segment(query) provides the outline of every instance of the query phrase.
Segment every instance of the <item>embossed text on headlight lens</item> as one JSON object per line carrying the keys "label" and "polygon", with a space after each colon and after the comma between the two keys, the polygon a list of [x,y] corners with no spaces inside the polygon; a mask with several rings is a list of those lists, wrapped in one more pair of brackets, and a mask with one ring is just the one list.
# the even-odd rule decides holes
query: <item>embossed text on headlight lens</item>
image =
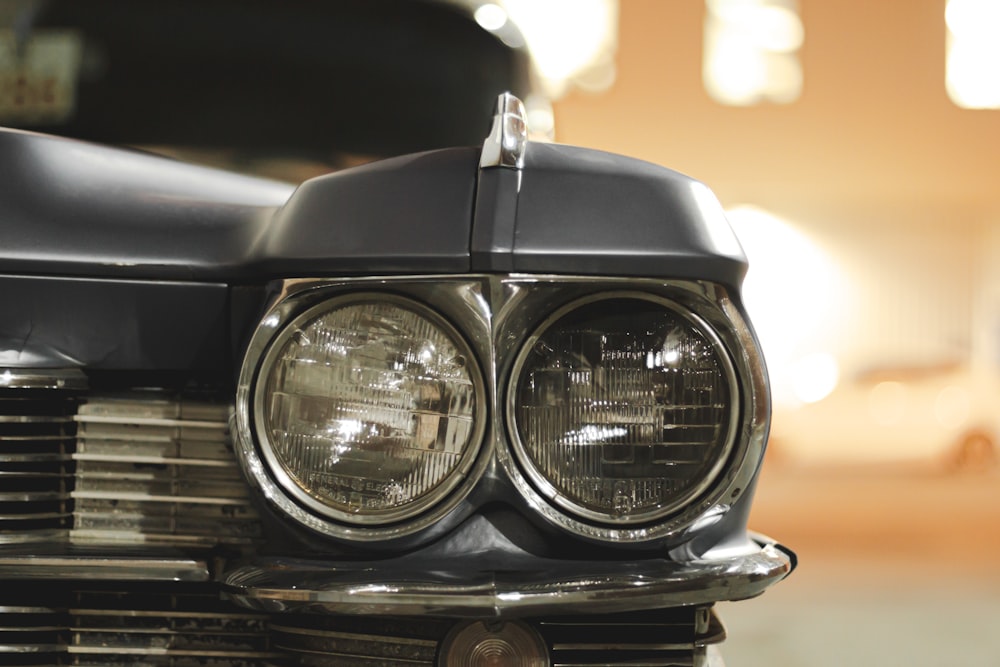
{"label": "embossed text on headlight lens", "polygon": [[735,437],[735,374],[725,350],[707,325],[683,308],[667,300],[637,293],[620,293],[579,301],[554,313],[529,340],[514,365],[514,385],[508,401],[515,453],[525,471],[542,493],[564,509],[583,518],[601,522],[626,523],[656,520],[676,511],[710,486],[723,467]]}
{"label": "embossed text on headlight lens", "polygon": [[323,514],[349,522],[379,524],[410,517],[441,499],[461,480],[475,458],[482,383],[473,355],[459,334],[441,318],[418,303],[402,298],[368,295],[319,304],[292,321],[278,338],[265,360],[256,405],[258,428],[262,430],[263,452],[279,482],[296,498]]}

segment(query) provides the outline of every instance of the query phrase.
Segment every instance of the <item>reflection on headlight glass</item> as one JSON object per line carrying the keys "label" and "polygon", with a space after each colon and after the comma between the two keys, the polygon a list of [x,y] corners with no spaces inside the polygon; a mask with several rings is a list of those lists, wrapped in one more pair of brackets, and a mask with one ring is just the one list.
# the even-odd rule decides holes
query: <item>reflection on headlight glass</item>
{"label": "reflection on headlight glass", "polygon": [[584,518],[615,521],[651,520],[668,514],[707,486],[731,440],[733,390],[730,367],[719,346],[691,320],[663,301],[622,297],[583,304],[550,321],[521,355],[511,407],[516,427],[515,448],[523,465],[548,494]]}
{"label": "reflection on headlight glass", "polygon": [[429,500],[447,492],[455,474],[472,454],[477,406],[473,358],[464,343],[437,318],[408,302],[360,301],[332,307],[299,324],[275,354],[264,384],[263,403],[266,435],[273,457],[298,489],[330,509],[360,519],[396,519],[399,512],[419,511]]}

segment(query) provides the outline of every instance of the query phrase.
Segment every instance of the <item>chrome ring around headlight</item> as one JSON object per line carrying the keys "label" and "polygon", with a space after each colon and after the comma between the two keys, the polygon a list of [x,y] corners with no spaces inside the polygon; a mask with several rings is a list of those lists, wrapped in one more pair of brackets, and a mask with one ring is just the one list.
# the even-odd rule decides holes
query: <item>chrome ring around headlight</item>
{"label": "chrome ring around headlight", "polygon": [[[537,327],[518,352],[509,377],[506,405],[507,428],[515,458],[534,491],[570,516],[583,521],[622,529],[665,521],[712,488],[729,461],[739,429],[740,403],[737,376],[727,350],[711,326],[689,309],[669,299],[646,292],[620,291],[595,294],[573,301],[556,310]],[[645,319],[646,332],[636,333],[609,327],[586,331],[565,330],[566,343],[553,343],[551,332],[576,317],[603,317],[602,312],[617,302],[619,308],[627,304],[647,313],[628,312],[630,328]],[[549,367],[532,367],[531,357],[544,358]],[[670,472],[686,468],[691,473],[686,477]],[[661,326],[661,331],[649,332],[649,326]],[[530,397],[524,396],[526,384],[530,383]]]}
{"label": "chrome ring around headlight", "polygon": [[364,540],[409,534],[442,515],[459,502],[482,445],[487,411],[484,380],[474,353],[461,334],[442,315],[414,299],[383,292],[341,292],[324,299],[313,292],[278,303],[255,334],[241,377],[237,411],[245,467],[267,497],[288,515],[321,532]]}

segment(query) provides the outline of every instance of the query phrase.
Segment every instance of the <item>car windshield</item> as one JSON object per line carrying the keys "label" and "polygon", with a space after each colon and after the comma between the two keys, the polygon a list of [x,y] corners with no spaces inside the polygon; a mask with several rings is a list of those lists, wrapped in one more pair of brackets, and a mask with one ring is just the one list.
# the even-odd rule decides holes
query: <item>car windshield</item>
{"label": "car windshield", "polygon": [[403,0],[340,0],[320,3],[303,0],[162,0],[126,4],[112,0],[0,0],[0,124],[99,142],[138,147],[198,162],[230,167],[294,181],[360,161],[440,147],[478,143],[487,132],[496,95],[502,90],[523,91],[527,84],[527,57],[479,27],[470,14],[470,3]]}

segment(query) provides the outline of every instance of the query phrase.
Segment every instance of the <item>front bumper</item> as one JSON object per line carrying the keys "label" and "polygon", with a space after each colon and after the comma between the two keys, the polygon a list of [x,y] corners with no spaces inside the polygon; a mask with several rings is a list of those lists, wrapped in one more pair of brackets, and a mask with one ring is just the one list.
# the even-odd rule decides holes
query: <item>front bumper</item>
{"label": "front bumper", "polygon": [[331,563],[279,558],[248,564],[229,573],[223,580],[223,590],[240,605],[268,612],[313,612],[339,614],[422,615],[469,618],[512,617],[569,613],[615,613],[667,607],[709,605],[719,601],[753,598],[788,575],[796,567],[794,554],[769,539],[756,536],[752,547],[736,555],[685,562],[656,559],[628,562],[554,561],[532,558],[520,563],[513,559],[503,570],[442,567],[442,563],[424,563],[401,558],[378,562],[377,566],[369,562]]}

